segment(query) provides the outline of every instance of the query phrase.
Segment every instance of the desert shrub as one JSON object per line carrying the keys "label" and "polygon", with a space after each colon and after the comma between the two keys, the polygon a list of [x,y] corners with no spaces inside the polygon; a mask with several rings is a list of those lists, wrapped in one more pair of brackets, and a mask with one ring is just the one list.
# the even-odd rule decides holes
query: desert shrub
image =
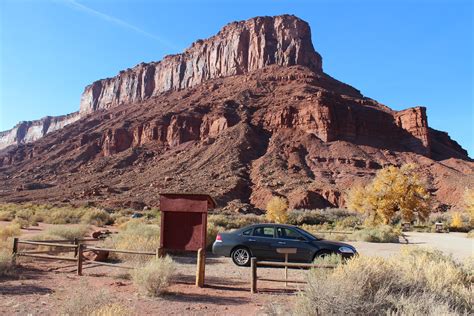
{"label": "desert shrub", "polygon": [[335,253],[328,255],[327,255],[323,257],[317,257],[313,262],[314,264],[327,265],[334,265],[336,266],[343,263],[345,261],[344,260],[340,254],[336,254]]}
{"label": "desert shrub", "polygon": [[287,223],[293,225],[299,226],[304,225],[319,225],[327,223],[331,225],[331,227],[336,227],[340,229],[349,228],[354,228],[361,225],[363,218],[361,214],[356,213],[348,211],[343,209],[331,208],[325,208],[327,209],[315,210],[293,210],[288,213],[288,218]]}
{"label": "desert shrub", "polygon": [[397,218],[405,221],[410,222],[416,219],[423,221],[428,218],[430,211],[430,195],[427,189],[427,184],[419,178],[416,165],[411,164],[407,164],[399,168],[392,166],[386,167],[378,171],[374,179],[366,187],[358,186],[354,186],[348,193],[347,203],[349,209],[365,214],[373,223],[377,224],[381,223],[386,224],[392,223]]}
{"label": "desert shrub", "polygon": [[286,199],[281,197],[280,197],[275,196],[271,198],[267,204],[266,211],[266,217],[269,221],[279,223],[285,223],[287,222],[288,214],[288,203]]}
{"label": "desert shrub", "polygon": [[145,266],[138,268],[134,269],[131,274],[133,281],[138,287],[141,291],[145,292],[148,296],[159,296],[164,293],[164,292],[169,285],[171,277],[172,277],[175,271],[175,265],[172,259],[168,256],[149,261]]}
{"label": "desert shrub", "polygon": [[0,221],[12,221],[15,217],[15,212],[10,210],[2,210],[4,211],[0,211]]}
{"label": "desert shrub", "polygon": [[470,230],[467,235],[466,237],[469,238],[474,239],[474,230]]}
{"label": "desert shrub", "polygon": [[470,276],[466,269],[450,257],[444,255],[438,251],[409,248],[405,248],[397,255],[386,259],[375,257],[358,256],[337,267],[330,273],[324,273],[318,269],[312,270],[308,276],[308,284],[306,290],[298,297],[295,308],[295,313],[299,315],[377,315],[401,315],[460,314],[469,313],[471,307]]}
{"label": "desert shrub", "polygon": [[0,277],[2,276],[6,276],[13,275],[14,273],[14,268],[12,264],[12,256],[10,252],[6,249],[2,249],[1,251],[0,249]]}
{"label": "desert shrub", "polygon": [[68,297],[68,299],[64,301],[60,315],[78,316],[89,315],[99,310],[104,306],[111,304],[110,299],[108,293],[103,290],[93,290],[84,282],[75,288],[74,294]]}
{"label": "desert shrub", "polygon": [[206,245],[207,248],[210,249],[215,240],[218,233],[223,231],[225,230],[223,227],[214,225],[215,224],[210,223],[207,228]]}
{"label": "desert shrub", "polygon": [[102,226],[113,223],[113,219],[107,211],[99,209],[92,209],[88,211],[81,217],[81,221],[84,223],[98,226]]}
{"label": "desert shrub", "polygon": [[111,303],[101,306],[100,306],[89,315],[94,316],[126,316],[131,314],[129,309],[122,305],[117,303]]}
{"label": "desert shrub", "polygon": [[390,226],[384,225],[380,226],[365,228],[361,230],[354,232],[351,237],[355,240],[370,242],[387,243],[399,243],[399,237],[401,234],[401,230]]}
{"label": "desert shrub", "polygon": [[[116,249],[127,250],[150,251],[156,251],[160,245],[160,231],[159,226],[155,225],[149,224],[140,219],[132,219],[121,227],[121,232],[112,235],[104,241],[104,246]],[[127,254],[112,254],[118,259],[137,263],[150,260],[150,256]]]}
{"label": "desert shrub", "polygon": [[335,227],[336,231],[338,229],[344,230],[342,229],[353,229],[362,225],[362,218],[359,216],[349,216],[335,222]]}
{"label": "desert shrub", "polygon": [[19,236],[21,233],[21,229],[20,225],[13,223],[3,227],[0,227],[0,241],[5,241],[10,238]]}
{"label": "desert shrub", "polygon": [[85,236],[89,231],[90,227],[86,225],[73,225],[75,226],[69,225],[56,225],[48,228],[42,236],[46,236],[57,237],[57,239],[62,239],[73,240],[76,238],[81,238]]}
{"label": "desert shrub", "polygon": [[0,220],[8,220],[19,219],[23,221],[27,221],[29,225],[35,225],[35,223],[42,222],[53,224],[76,224],[81,223],[97,225],[102,225],[114,222],[107,211],[96,208],[84,207],[61,207],[49,205],[21,204],[5,203],[0,205]]}
{"label": "desert shrub", "polygon": [[264,216],[259,216],[252,214],[240,215],[214,214],[209,216],[208,221],[209,223],[219,227],[221,227],[225,230],[237,229],[243,227],[253,224],[264,222],[265,220]]}

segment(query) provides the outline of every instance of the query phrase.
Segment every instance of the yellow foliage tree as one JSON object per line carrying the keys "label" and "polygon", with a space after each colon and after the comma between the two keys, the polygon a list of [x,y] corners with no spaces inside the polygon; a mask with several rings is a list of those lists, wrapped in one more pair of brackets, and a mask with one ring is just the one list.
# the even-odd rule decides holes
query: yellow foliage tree
{"label": "yellow foliage tree", "polygon": [[467,211],[469,215],[470,221],[470,225],[473,226],[474,226],[474,190],[472,189],[466,189],[464,195],[464,203]]}
{"label": "yellow foliage tree", "polygon": [[415,219],[425,220],[428,216],[430,211],[430,196],[425,183],[421,180],[416,171],[416,165],[412,164],[407,164],[399,168],[392,166],[381,169],[371,183],[364,187],[357,186],[351,189],[348,194],[348,208],[368,215],[369,221],[375,224],[380,223],[388,224],[398,213],[404,221],[411,221]]}
{"label": "yellow foliage tree", "polygon": [[281,197],[279,197],[275,196],[271,198],[267,204],[267,209],[266,216],[269,221],[279,223],[286,223],[288,218],[288,204],[287,200]]}
{"label": "yellow foliage tree", "polygon": [[462,228],[464,226],[463,223],[461,214],[459,212],[455,212],[452,217],[450,226],[453,228]]}

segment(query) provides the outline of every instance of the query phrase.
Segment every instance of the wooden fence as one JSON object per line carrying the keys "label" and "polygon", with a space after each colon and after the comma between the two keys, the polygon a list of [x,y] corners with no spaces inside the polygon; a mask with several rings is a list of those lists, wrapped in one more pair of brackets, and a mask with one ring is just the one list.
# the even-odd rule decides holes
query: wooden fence
{"label": "wooden fence", "polygon": [[[158,257],[159,255],[159,250],[152,252],[127,250],[103,248],[93,246],[84,244],[83,242],[90,241],[99,241],[96,239],[89,238],[69,240],[43,240],[39,241],[23,240],[16,238],[13,239],[12,258],[13,265],[16,263],[16,258],[20,256],[34,258],[77,262],[77,275],[82,275],[82,270],[84,262],[92,263],[96,265],[100,265],[128,269],[133,269],[134,267],[111,263],[102,262],[90,260],[84,257],[84,253],[90,251],[102,251],[141,255],[148,255]],[[61,248],[63,249],[59,252],[74,252],[74,257],[66,257],[64,256],[48,255],[53,251],[49,250],[33,250],[19,251],[18,246],[21,244]]]}
{"label": "wooden fence", "polygon": [[[98,252],[103,251],[115,253],[129,254],[161,257],[163,254],[162,249],[158,249],[154,252],[131,250],[103,248],[85,244],[82,242],[91,241],[99,241],[96,239],[88,238],[69,240],[47,240],[39,241],[21,240],[17,238],[13,238],[12,259],[12,263],[16,265],[16,258],[20,256],[33,258],[44,259],[68,261],[72,261],[77,263],[77,275],[81,276],[84,263],[90,263],[96,265],[127,269],[133,269],[136,267],[119,264],[106,262],[95,261],[87,259],[84,255],[85,252],[94,251]],[[40,250],[19,251],[18,246],[20,244],[21,244],[62,248],[61,252],[70,252],[74,251],[74,257],[71,257],[48,255],[53,251],[49,250],[44,251]],[[200,287],[204,287],[205,267],[205,252],[203,249],[199,249],[197,253],[196,286]]]}
{"label": "wooden fence", "polygon": [[[335,268],[335,265],[324,265],[320,264],[300,263],[278,262],[261,261],[257,261],[257,258],[253,257],[251,259],[251,293],[257,293],[257,280],[264,281],[288,283],[305,284],[308,282],[301,280],[294,280],[288,279],[287,272],[287,268],[302,268],[306,269],[311,268],[326,268],[331,269]],[[257,266],[266,267],[285,267],[285,279],[265,278],[258,277],[257,272]]]}

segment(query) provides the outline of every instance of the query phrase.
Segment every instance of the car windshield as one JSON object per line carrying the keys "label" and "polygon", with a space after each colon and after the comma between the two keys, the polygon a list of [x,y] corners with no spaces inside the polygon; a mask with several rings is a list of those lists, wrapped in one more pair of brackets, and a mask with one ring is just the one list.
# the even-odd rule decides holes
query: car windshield
{"label": "car windshield", "polygon": [[297,230],[306,237],[311,240],[319,240],[322,238],[319,238],[304,230],[300,228],[296,227]]}

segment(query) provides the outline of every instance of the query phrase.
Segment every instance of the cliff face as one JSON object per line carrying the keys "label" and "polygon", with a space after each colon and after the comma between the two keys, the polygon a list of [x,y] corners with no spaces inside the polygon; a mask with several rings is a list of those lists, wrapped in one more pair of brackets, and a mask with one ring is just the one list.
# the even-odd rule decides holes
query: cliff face
{"label": "cliff face", "polygon": [[422,176],[427,179],[438,206],[443,210],[459,203],[466,187],[474,188],[474,164],[465,150],[445,133],[430,128],[425,107],[416,107],[397,111],[364,96],[356,89],[334,79],[322,72],[321,57],[313,50],[308,24],[293,16],[257,18],[229,24],[216,35],[206,40],[200,40],[182,54],[167,57],[161,62],[142,64],[122,72],[114,78],[100,80],[87,87],[82,97],[80,112],[68,116],[21,123],[11,131],[0,134],[0,144],[18,144],[0,152],[0,187],[0,201],[92,202],[106,206],[156,205],[160,191],[209,192],[222,206],[236,199],[263,209],[269,198],[275,195],[288,197],[291,208],[322,208],[330,206],[344,206],[345,191],[355,184],[366,184],[383,166],[416,163]]}
{"label": "cliff face", "polygon": [[293,16],[284,15],[275,17],[260,17],[244,21],[231,23],[226,26],[216,35],[208,39],[196,41],[191,47],[181,54],[168,56],[159,62],[140,64],[133,68],[121,72],[115,77],[97,81],[86,87],[81,99],[80,108],[80,114],[90,113],[98,109],[107,109],[121,104],[141,101],[169,90],[178,90],[196,86],[210,79],[245,74],[270,65],[288,66],[297,65],[303,65],[318,73],[322,73],[322,58],[313,48],[310,29],[307,23]]}
{"label": "cliff face", "polygon": [[31,121],[24,121],[17,124],[14,128],[0,133],[0,150],[12,145],[18,145],[32,142],[41,138],[50,132],[58,130],[69,124],[70,124],[81,118],[78,112],[75,112],[67,115],[53,117],[49,116],[43,118],[39,120]]}

